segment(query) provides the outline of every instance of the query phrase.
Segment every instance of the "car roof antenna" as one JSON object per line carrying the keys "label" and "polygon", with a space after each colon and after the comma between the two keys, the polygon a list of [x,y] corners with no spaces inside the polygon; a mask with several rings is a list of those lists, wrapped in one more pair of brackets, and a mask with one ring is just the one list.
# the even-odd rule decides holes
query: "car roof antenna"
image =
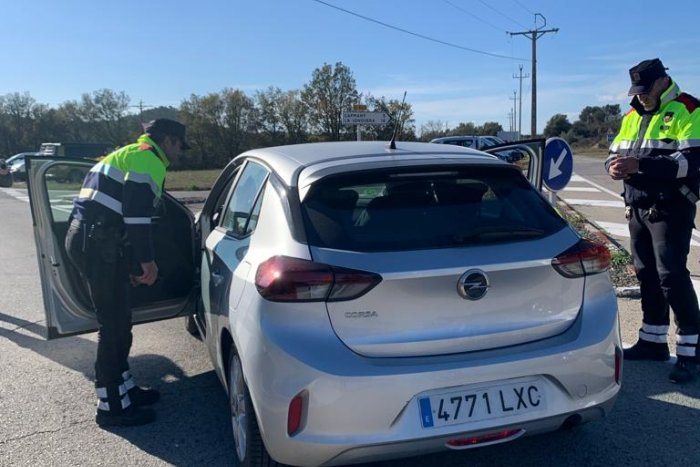
{"label": "car roof antenna", "polygon": [[405,90],[397,118],[394,123],[394,129],[391,140],[389,144],[389,149],[396,149],[396,141],[397,131],[399,127],[401,121],[404,105],[405,100],[407,92]]}

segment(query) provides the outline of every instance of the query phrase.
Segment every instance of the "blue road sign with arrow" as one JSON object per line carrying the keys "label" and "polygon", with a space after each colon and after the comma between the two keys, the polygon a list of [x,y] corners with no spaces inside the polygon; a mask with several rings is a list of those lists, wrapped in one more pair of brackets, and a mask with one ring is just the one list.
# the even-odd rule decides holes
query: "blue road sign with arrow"
{"label": "blue road sign with arrow", "polygon": [[562,190],[569,182],[571,178],[573,170],[573,153],[571,148],[566,141],[561,138],[553,137],[546,140],[545,144],[543,170],[543,183],[549,190],[554,192]]}

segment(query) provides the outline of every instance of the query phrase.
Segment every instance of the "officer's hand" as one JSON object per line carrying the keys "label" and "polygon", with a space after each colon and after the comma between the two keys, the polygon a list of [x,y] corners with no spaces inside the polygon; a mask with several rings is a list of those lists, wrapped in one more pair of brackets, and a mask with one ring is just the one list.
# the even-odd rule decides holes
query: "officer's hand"
{"label": "officer's hand", "polygon": [[629,175],[638,173],[639,169],[639,159],[632,157],[621,157],[613,161],[610,166],[615,168],[615,171],[620,173],[622,175]]}
{"label": "officer's hand", "polygon": [[139,276],[135,276],[135,281],[139,284],[144,284],[150,286],[154,283],[157,278],[158,274],[158,268],[154,260],[149,262],[144,262],[140,263],[143,273],[143,274]]}

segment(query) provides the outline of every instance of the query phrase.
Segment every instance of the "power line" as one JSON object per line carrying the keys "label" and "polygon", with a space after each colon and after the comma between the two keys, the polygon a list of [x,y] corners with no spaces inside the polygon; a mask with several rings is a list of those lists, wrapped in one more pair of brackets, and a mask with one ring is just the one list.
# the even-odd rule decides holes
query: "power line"
{"label": "power line", "polygon": [[527,61],[527,59],[497,54],[479,50],[444,41],[427,36],[404,29],[357,13],[320,0],[311,0],[313,1],[343,12],[380,25],[392,29],[417,37],[454,48],[466,51],[494,57],[512,60],[522,60]]}
{"label": "power line", "polygon": [[499,31],[500,32],[504,32],[504,29],[500,28],[485,20],[476,15],[469,11],[464,9],[448,0],[443,0],[443,1],[451,6],[456,9],[466,14],[466,15],[470,16]]}
{"label": "power line", "polygon": [[531,15],[535,15],[537,13],[533,12],[525,6],[519,1],[517,0],[513,0],[514,4],[515,3],[527,12],[531,14]]}
{"label": "power line", "polygon": [[483,5],[495,12],[501,16],[524,28],[528,26],[526,26],[522,25],[521,23],[505,14],[500,11],[482,0],[479,0]]}

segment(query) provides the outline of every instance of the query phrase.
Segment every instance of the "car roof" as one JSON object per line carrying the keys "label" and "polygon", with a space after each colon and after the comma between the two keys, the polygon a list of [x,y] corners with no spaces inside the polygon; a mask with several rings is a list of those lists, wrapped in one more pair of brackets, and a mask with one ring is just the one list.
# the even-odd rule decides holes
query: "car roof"
{"label": "car roof", "polygon": [[450,136],[435,138],[429,142],[433,143],[449,141],[454,141],[469,140],[479,138],[479,136],[469,135],[464,135],[460,136]]}
{"label": "car roof", "polygon": [[248,151],[235,158],[250,157],[259,159],[274,169],[287,185],[295,185],[296,176],[302,169],[316,165],[343,165],[347,163],[360,162],[371,160],[388,162],[395,161],[399,162],[403,159],[424,160],[454,159],[492,162],[497,158],[479,151],[457,146],[415,142],[396,142],[396,149],[389,149],[389,143],[383,141],[368,141],[364,142],[341,142],[311,143],[263,148]]}

